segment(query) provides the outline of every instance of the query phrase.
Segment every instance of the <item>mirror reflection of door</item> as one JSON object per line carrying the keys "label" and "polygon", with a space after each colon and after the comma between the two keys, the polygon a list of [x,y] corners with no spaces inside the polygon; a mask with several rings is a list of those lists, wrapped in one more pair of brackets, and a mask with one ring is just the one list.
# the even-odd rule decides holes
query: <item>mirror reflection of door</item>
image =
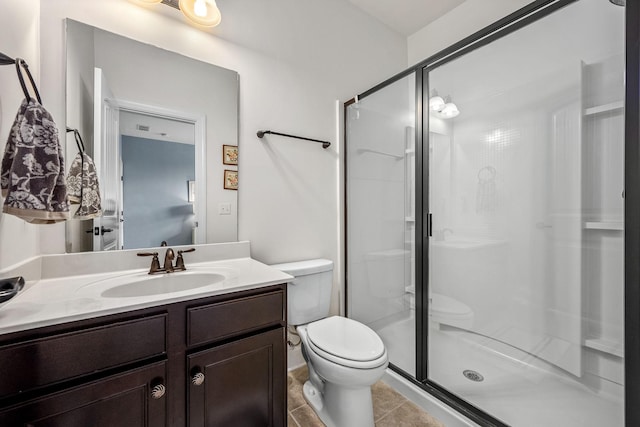
{"label": "mirror reflection of door", "polygon": [[118,177],[120,173],[119,162],[119,109],[116,103],[106,77],[101,68],[94,68],[94,154],[100,180],[102,207],[102,216],[93,219],[93,251],[122,249],[122,244],[120,225],[120,189]]}
{"label": "mirror reflection of door", "polygon": [[120,128],[122,184],[122,248],[127,249],[160,246],[162,241],[166,241],[168,245],[186,245],[194,243],[197,226],[194,208],[195,178],[195,131],[194,124],[168,118],[126,111],[120,111]]}

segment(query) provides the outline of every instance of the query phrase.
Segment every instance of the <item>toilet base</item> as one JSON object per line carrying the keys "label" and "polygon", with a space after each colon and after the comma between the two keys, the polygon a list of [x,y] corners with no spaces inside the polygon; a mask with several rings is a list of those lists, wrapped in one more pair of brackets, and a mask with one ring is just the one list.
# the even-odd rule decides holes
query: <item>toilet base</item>
{"label": "toilet base", "polygon": [[321,420],[328,427],[374,427],[372,398],[370,387],[365,387],[349,388],[329,383],[324,383],[324,393],[322,393],[313,385],[311,381],[307,381],[303,386],[303,394],[305,399]]}

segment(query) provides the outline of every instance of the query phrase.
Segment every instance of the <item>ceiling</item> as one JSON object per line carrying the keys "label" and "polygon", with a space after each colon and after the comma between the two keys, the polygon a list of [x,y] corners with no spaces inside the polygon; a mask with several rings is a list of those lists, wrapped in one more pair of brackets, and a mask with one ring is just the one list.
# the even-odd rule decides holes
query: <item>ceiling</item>
{"label": "ceiling", "polygon": [[166,118],[126,111],[122,110],[119,115],[120,121],[120,134],[125,135],[161,141],[167,141],[193,145],[195,144],[195,129],[194,124]]}
{"label": "ceiling", "polygon": [[463,3],[466,0],[347,0],[368,14],[376,18],[397,32],[405,36],[409,36],[437,19]]}

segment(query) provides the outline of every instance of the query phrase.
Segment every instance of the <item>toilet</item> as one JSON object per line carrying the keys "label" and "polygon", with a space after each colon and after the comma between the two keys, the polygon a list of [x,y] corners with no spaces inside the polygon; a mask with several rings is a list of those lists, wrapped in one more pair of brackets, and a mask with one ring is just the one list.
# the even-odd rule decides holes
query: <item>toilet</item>
{"label": "toilet", "polygon": [[474,314],[471,308],[462,302],[448,296],[433,292],[430,296],[429,316],[433,326],[439,328],[441,324],[467,330],[472,329],[474,322]]}
{"label": "toilet", "polygon": [[275,265],[271,266],[295,277],[287,287],[288,313],[288,323],[296,328],[301,340],[303,354],[309,370],[309,380],[303,385],[303,393],[306,400],[327,427],[373,427],[374,423],[371,393],[371,386],[382,377],[388,365],[388,357],[386,349],[380,337],[369,327],[352,319],[339,316],[328,317],[331,296],[333,263],[329,260],[317,259]]}

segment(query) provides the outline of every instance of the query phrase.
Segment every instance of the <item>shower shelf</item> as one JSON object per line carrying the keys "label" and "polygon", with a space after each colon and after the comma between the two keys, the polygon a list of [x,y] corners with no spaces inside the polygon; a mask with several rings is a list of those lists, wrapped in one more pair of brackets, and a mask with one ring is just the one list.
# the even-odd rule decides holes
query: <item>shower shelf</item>
{"label": "shower shelf", "polygon": [[590,221],[586,222],[584,227],[585,229],[600,230],[605,230],[622,231],[624,230],[624,226],[623,222],[611,221]]}
{"label": "shower shelf", "polygon": [[585,109],[584,114],[586,116],[595,115],[608,112],[614,112],[618,110],[622,110],[624,107],[623,101],[618,101],[612,103],[601,105],[596,106]]}
{"label": "shower shelf", "polygon": [[622,345],[620,343],[601,338],[593,338],[591,339],[586,339],[584,342],[584,346],[590,348],[606,353],[622,358],[624,357]]}

